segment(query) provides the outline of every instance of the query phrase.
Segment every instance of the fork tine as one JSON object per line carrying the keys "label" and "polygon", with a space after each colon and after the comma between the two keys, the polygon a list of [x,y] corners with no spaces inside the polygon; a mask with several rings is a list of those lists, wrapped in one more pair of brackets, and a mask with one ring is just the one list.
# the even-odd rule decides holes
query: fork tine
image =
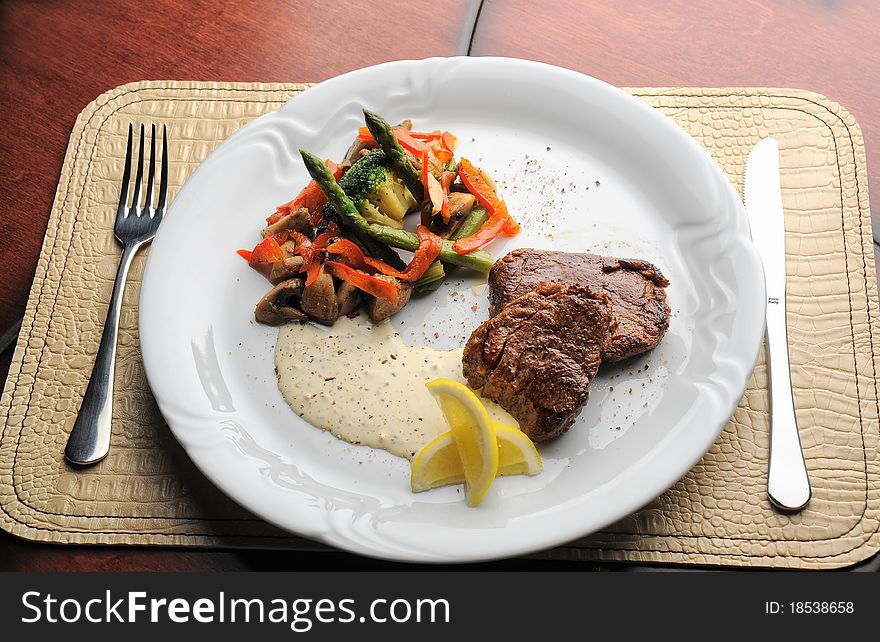
{"label": "fork tine", "polygon": [[138,161],[131,208],[129,211],[129,216],[133,213],[139,217],[141,211],[138,209],[142,178],[143,180],[144,150],[144,143],[145,131],[143,123],[141,123],[140,130],[140,136]]}
{"label": "fork tine", "polygon": [[127,148],[125,160],[124,172],[123,176],[119,202],[117,210],[117,218],[124,216],[125,211],[127,204],[127,200],[131,170],[133,135],[133,124],[130,122],[128,131]]}
{"label": "fork tine", "polygon": [[168,159],[167,134],[166,125],[163,124],[162,158],[161,163],[159,193],[159,199],[156,212],[159,216],[164,215],[164,211],[168,187]]}
{"label": "fork tine", "polygon": [[152,208],[153,204],[154,190],[155,162],[155,145],[156,129],[155,124],[151,124],[151,129],[150,152],[147,184],[144,201],[144,211],[149,212]]}

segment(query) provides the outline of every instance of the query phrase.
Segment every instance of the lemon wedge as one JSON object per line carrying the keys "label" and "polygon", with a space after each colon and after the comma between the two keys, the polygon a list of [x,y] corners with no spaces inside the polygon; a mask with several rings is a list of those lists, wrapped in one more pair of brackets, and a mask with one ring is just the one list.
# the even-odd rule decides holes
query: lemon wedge
{"label": "lemon wedge", "polygon": [[473,392],[463,384],[443,378],[427,382],[427,387],[438,402],[448,424],[460,459],[465,481],[465,496],[469,506],[477,506],[482,500],[495,478],[497,473],[499,456],[495,428],[485,408]]}
{"label": "lemon wedge", "polygon": [[499,424],[495,424],[496,434],[499,450],[499,459],[498,476],[513,475],[534,475],[542,471],[543,465],[539,454],[534,444],[529,437],[516,427]]}
{"label": "lemon wedge", "polygon": [[[451,431],[438,436],[419,451],[412,464],[411,488],[415,493],[447,485],[464,483],[465,479],[460,458]],[[542,462],[536,448],[529,438],[517,428],[505,425],[495,424],[499,458],[497,476],[520,475],[534,475],[542,471]]]}
{"label": "lemon wedge", "polygon": [[412,463],[411,487],[414,493],[450,484],[464,483],[468,505],[475,506],[479,504],[497,475],[536,474],[542,470],[542,462],[534,445],[526,435],[516,428],[492,422],[481,402],[471,390],[462,384],[446,379],[437,379],[426,385],[438,401],[451,430],[435,438],[418,452]]}
{"label": "lemon wedge", "polygon": [[461,460],[450,430],[440,435],[428,443],[420,450],[412,461],[411,488],[412,492],[420,492],[447,485],[464,483],[465,479]]}

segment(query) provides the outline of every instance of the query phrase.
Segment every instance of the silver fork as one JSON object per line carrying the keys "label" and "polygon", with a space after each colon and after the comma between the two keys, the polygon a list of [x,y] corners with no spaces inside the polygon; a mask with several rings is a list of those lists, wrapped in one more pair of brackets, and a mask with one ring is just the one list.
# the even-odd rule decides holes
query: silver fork
{"label": "silver fork", "polygon": [[168,171],[167,132],[163,124],[162,153],[157,205],[153,209],[155,168],[156,126],[151,125],[149,168],[143,202],[139,207],[144,165],[145,127],[140,124],[140,143],[131,206],[127,208],[129,184],[132,166],[133,138],[133,124],[129,128],[124,172],[116,218],[114,232],[123,249],[95,364],[76,420],[66,446],[65,457],[71,463],[85,465],[98,462],[108,454],[110,444],[113,390],[116,350],[120,312],[127,274],[134,256],[141,247],[153,239],[164,215],[167,195]]}

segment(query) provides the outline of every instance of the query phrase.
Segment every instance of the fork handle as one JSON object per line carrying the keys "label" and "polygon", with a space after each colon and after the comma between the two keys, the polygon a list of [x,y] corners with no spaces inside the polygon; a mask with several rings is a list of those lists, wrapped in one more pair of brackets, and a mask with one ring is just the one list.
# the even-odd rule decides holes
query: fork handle
{"label": "fork handle", "polygon": [[800,441],[795,409],[791,379],[787,333],[785,298],[768,302],[766,331],[768,363],[770,382],[770,418],[771,422],[768,485],[768,495],[772,504],[784,511],[798,511],[807,504],[811,496],[811,488]]}
{"label": "fork handle", "polygon": [[84,465],[96,463],[106,456],[109,450],[111,430],[113,389],[115,369],[116,349],[120,314],[127,275],[133,258],[142,243],[124,245],[112,293],[108,312],[95,362],[83,400],[65,449],[65,458],[73,464]]}

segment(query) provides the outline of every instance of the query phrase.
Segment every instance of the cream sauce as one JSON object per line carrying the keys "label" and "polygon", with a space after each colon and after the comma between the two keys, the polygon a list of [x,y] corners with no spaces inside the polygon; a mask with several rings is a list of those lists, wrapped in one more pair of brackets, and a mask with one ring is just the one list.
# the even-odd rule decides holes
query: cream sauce
{"label": "cream sauce", "polygon": [[[374,325],[365,320],[342,317],[330,328],[310,323],[290,323],[281,327],[276,347],[275,358],[279,387],[285,400],[295,412],[316,427],[327,431],[347,442],[383,449],[395,455],[409,459],[425,444],[448,429],[438,405],[424,384],[433,379],[443,377],[464,383],[461,371],[462,349],[443,351],[429,347],[407,345],[387,321]],[[505,411],[494,403],[483,400],[494,421],[516,426],[516,421]]]}

